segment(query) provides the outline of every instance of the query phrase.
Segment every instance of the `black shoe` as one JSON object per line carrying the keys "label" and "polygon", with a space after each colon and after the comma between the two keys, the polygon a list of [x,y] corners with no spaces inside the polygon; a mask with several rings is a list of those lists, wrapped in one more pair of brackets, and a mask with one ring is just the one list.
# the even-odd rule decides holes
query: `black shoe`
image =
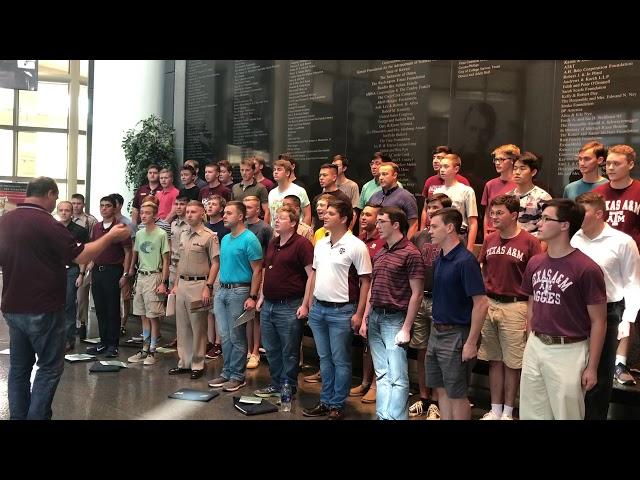
{"label": "black shoe", "polygon": [[306,408],[302,410],[302,415],[309,417],[314,417],[325,416],[329,414],[330,408],[326,405],[322,403],[318,403],[318,404],[311,408]]}
{"label": "black shoe", "polygon": [[190,373],[192,371],[191,370],[187,368],[175,367],[171,369],[168,372],[169,375],[174,375]]}
{"label": "black shoe", "polygon": [[117,358],[118,356],[118,348],[109,348],[105,356],[108,358]]}
{"label": "black shoe", "polygon": [[76,332],[78,336],[81,340],[86,339],[87,333],[87,328],[85,323],[82,323],[78,328],[77,326]]}
{"label": "black shoe", "polygon": [[343,409],[339,409],[335,407],[331,407],[330,410],[328,418],[330,420],[343,420],[344,418],[344,411]]}
{"label": "black shoe", "polygon": [[88,347],[86,350],[86,353],[92,355],[96,355],[106,353],[107,349],[108,348],[104,345],[100,344],[97,345],[92,347]]}
{"label": "black shoe", "polygon": [[190,378],[193,379],[197,379],[201,378],[204,374],[204,369],[199,369],[201,370],[192,370],[191,373]]}

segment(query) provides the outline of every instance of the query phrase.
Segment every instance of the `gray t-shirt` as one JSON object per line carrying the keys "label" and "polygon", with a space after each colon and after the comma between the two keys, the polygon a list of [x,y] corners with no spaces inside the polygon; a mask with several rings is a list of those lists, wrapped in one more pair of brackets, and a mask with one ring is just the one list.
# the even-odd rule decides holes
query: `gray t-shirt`
{"label": "gray t-shirt", "polygon": [[258,222],[253,224],[245,223],[245,225],[258,239],[260,243],[263,250],[263,256],[266,251],[268,245],[270,241],[273,237],[273,230],[270,225],[266,224],[263,220],[259,220]]}

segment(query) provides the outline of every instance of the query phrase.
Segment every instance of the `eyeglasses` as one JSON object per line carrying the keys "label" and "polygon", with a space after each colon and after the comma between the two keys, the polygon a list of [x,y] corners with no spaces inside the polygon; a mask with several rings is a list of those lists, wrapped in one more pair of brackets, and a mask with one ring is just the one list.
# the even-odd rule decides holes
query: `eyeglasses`
{"label": "eyeglasses", "polygon": [[538,223],[542,223],[544,222],[551,221],[560,223],[564,223],[566,221],[548,217],[543,215],[539,220]]}
{"label": "eyeglasses", "polygon": [[390,223],[390,220],[378,219],[376,220],[376,224]]}
{"label": "eyeglasses", "polygon": [[497,158],[497,157],[493,159],[493,161],[495,164],[499,164],[503,162],[504,161],[509,160],[513,160],[510,158]]}

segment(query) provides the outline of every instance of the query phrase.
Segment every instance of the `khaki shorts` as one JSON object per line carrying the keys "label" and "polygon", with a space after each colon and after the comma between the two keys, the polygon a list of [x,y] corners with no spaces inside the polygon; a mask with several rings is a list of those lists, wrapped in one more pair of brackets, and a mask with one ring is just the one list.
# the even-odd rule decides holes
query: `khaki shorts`
{"label": "khaki shorts", "polygon": [[503,361],[508,368],[521,370],[523,354],[527,339],[526,326],[527,302],[502,303],[490,298],[487,316],[483,325],[481,343],[477,358],[487,361]]}
{"label": "khaki shorts", "polygon": [[420,307],[416,315],[411,332],[411,337],[409,345],[410,348],[419,349],[427,349],[431,327],[432,317],[432,298],[423,297]]}
{"label": "khaki shorts", "polygon": [[165,305],[164,296],[158,295],[155,291],[162,281],[162,273],[155,273],[150,275],[146,275],[138,274],[133,304],[133,315],[141,315],[150,318],[157,318],[165,315]]}

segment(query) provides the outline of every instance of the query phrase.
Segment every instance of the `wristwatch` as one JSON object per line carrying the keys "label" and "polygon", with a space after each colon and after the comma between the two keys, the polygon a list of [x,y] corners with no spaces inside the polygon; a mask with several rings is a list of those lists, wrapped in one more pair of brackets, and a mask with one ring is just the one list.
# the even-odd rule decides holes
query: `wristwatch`
{"label": "wristwatch", "polygon": [[255,301],[257,301],[258,297],[257,295],[249,295],[249,298]]}
{"label": "wristwatch", "polygon": [[206,286],[210,289],[208,290],[213,290],[214,287],[213,284],[206,284]]}
{"label": "wristwatch", "polygon": [[84,276],[86,272],[84,272],[80,271],[79,274],[79,275]]}
{"label": "wristwatch", "polygon": [[169,285],[169,280],[167,279],[165,280],[163,280],[163,284],[168,287]]}
{"label": "wristwatch", "polygon": [[129,276],[128,272],[124,272],[126,273],[123,273],[122,277],[124,278],[128,278]]}

